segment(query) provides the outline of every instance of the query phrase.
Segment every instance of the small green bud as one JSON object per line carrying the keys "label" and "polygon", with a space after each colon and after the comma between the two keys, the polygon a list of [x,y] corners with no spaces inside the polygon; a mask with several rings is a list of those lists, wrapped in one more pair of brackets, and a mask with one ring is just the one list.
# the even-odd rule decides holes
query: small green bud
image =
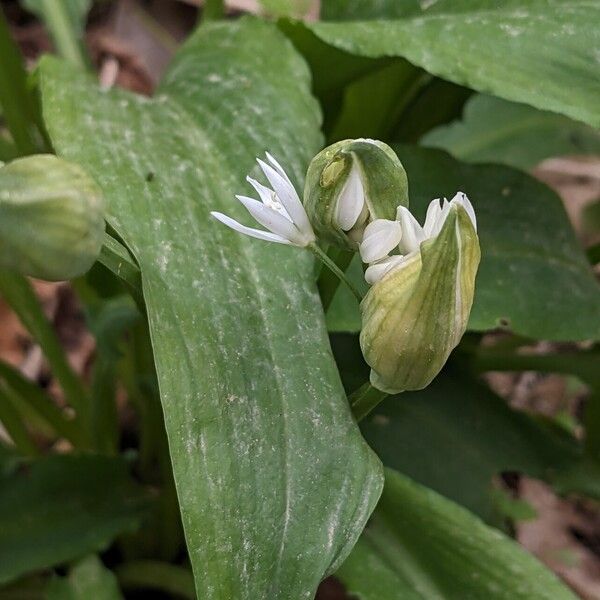
{"label": "small green bud", "polygon": [[98,256],[102,246],[104,231],[103,203],[101,190],[86,172],[78,166],[52,155],[35,155],[13,161],[0,167],[0,267],[15,271],[22,274],[52,281],[69,279],[85,273],[92,265]]}
{"label": "small green bud", "polygon": [[[420,243],[418,249],[403,257],[373,285],[361,303],[363,326],[360,336],[361,347],[366,361],[371,367],[371,382],[374,387],[389,393],[421,389],[428,385],[439,372],[465,332],[473,300],[476,275],[480,259],[480,248],[474,220],[462,204],[454,201],[441,210],[434,208],[439,214],[440,233]],[[411,223],[405,218],[403,234],[407,239]]]}
{"label": "small green bud", "polygon": [[368,223],[377,219],[394,219],[398,205],[408,206],[408,183],[406,173],[397,156],[391,148],[382,142],[374,140],[358,139],[340,141],[322,150],[312,161],[308,169],[304,194],[304,205],[312,225],[320,239],[347,249],[356,250]]}

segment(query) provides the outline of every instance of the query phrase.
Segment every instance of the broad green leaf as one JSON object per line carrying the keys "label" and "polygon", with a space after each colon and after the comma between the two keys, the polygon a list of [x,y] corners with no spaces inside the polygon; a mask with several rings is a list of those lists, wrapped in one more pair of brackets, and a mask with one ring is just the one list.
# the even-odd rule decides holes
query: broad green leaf
{"label": "broad green leaf", "polygon": [[[389,398],[377,407],[361,426],[364,435],[386,466],[391,467],[463,505],[488,521],[494,518],[494,506],[492,478],[505,471],[516,471],[561,486],[566,473],[571,473],[583,463],[583,448],[569,435],[555,427],[530,415],[510,409],[505,402],[486,387],[450,368],[446,370],[426,389]],[[580,492],[595,495],[591,481],[572,480],[571,490],[576,486]]]}
{"label": "broad green leaf", "polygon": [[97,556],[93,555],[80,561],[71,568],[67,577],[61,577],[51,580],[47,592],[46,600],[122,600],[123,596],[120,591],[115,575],[103,565]]}
{"label": "broad green leaf", "polygon": [[0,583],[7,582],[31,571],[57,565],[80,557],[91,552],[104,550],[118,534],[138,527],[143,517],[149,500],[147,492],[132,481],[122,460],[107,457],[60,455],[37,460],[23,466],[20,470],[2,478],[0,489]]}
{"label": "broad green leaf", "polygon": [[454,82],[510,100],[527,103],[542,109],[561,113],[596,127],[600,126],[600,79],[598,75],[598,53],[600,49],[600,3],[591,0],[505,0],[439,0],[435,2],[420,2],[420,9],[413,2],[396,10],[372,1],[374,17],[390,16],[391,20],[356,21],[340,23],[320,22],[306,25],[327,43],[353,54],[372,57],[401,56],[431,73]]}
{"label": "broad green leaf", "polygon": [[255,166],[254,157],[268,150],[282,162],[297,183],[321,144],[318,107],[309,92],[309,72],[291,45],[273,25],[244,18],[236,22],[204,24],[179,53],[153,100],[118,91],[102,92],[92,82],[58,62],[47,59],[41,67],[41,88],[45,121],[57,152],[83,164],[101,185],[109,203],[108,220],[133,253],[140,266],[167,431],[187,542],[199,598],[312,598],[320,579],[342,561],[358,536],[379,495],[382,483],[380,465],[353,422],[329,347],[310,256],[298,249],[267,244],[232,232],[208,217],[214,208],[247,220],[233,194],[246,192],[245,176]]}
{"label": "broad green leaf", "polygon": [[387,470],[384,492],[372,520],[349,557],[337,574],[352,595],[359,600],[462,600],[467,598],[493,600],[575,600],[575,595],[566,588],[555,575],[512,540],[484,523],[463,508],[392,470]]}
{"label": "broad green leaf", "polygon": [[421,142],[425,146],[442,148],[461,160],[476,163],[494,162],[525,169],[529,169],[545,158],[571,154],[600,154],[600,131],[557,114],[538,110],[528,105],[515,103],[485,95],[476,95],[467,103],[462,120],[438,127],[425,135]]}
{"label": "broad green leaf", "polygon": [[[465,192],[474,205],[477,215],[482,258],[476,282],[476,294],[469,324],[470,329],[480,331],[500,327],[508,328],[516,333],[537,339],[571,340],[599,339],[600,335],[600,290],[572,229],[560,199],[547,187],[526,174],[511,168],[495,165],[470,165],[457,161],[442,151],[411,146],[398,146],[396,150],[408,174],[410,208],[422,223],[428,203],[434,198],[451,197],[458,191]],[[331,313],[340,309],[341,301],[336,297],[330,308],[328,319],[340,331],[356,331],[358,306],[354,300],[347,299],[338,315]],[[347,304],[353,304],[354,312]]]}

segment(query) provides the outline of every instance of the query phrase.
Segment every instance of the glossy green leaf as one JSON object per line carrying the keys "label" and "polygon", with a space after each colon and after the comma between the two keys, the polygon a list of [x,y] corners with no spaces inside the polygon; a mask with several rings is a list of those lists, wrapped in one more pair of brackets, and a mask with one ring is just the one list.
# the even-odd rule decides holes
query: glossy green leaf
{"label": "glossy green leaf", "polygon": [[149,500],[147,492],[131,480],[123,461],[106,457],[58,455],[24,464],[21,469],[2,478],[0,485],[0,583],[9,581],[31,571],[57,565],[106,548],[118,534],[138,527],[143,517]]}
{"label": "glossy green leaf", "polygon": [[122,600],[123,597],[114,574],[104,566],[97,556],[93,555],[80,561],[71,568],[67,577],[59,577],[50,581],[46,596],[47,600]]}
{"label": "glossy green leaf", "polygon": [[[600,289],[579,245],[560,199],[547,187],[526,174],[508,167],[493,165],[470,165],[457,161],[442,151],[409,146],[401,146],[396,149],[408,175],[410,208],[422,223],[428,203],[435,197],[451,197],[458,191],[465,192],[474,205],[477,215],[482,258],[476,282],[475,299],[469,324],[470,329],[480,331],[500,327],[507,328],[518,334],[538,339],[569,340],[599,339],[600,335]],[[339,300],[336,295],[328,315],[328,322],[335,324],[337,331],[356,331],[358,306],[353,299]]]}
{"label": "glossy green leaf", "polygon": [[329,348],[310,255],[299,249],[267,244],[232,232],[209,217],[209,210],[221,210],[241,219],[249,218],[233,196],[246,191],[245,175],[255,166],[254,157],[269,150],[285,165],[294,180],[300,183],[310,158],[320,148],[319,110],[309,91],[309,72],[291,45],[274,26],[250,18],[234,22],[204,24],[181,49],[153,100],[118,91],[100,92],[93,82],[55,61],[46,60],[41,68],[42,101],[46,123],[57,151],[82,163],[102,186],[109,203],[108,220],[128,246],[140,266],[176,484],[199,598],[312,598],[320,579],[339,564],[358,536],[379,495],[382,483],[380,465],[354,424]]}
{"label": "glossy green leaf", "polygon": [[[515,101],[528,103],[541,109],[554,111],[595,126],[600,126],[600,79],[598,75],[598,53],[600,46],[600,3],[588,0],[504,0],[439,0],[435,2],[405,3],[374,0],[370,4],[373,10],[371,17],[379,20],[337,23],[325,22],[312,23],[308,25],[321,39],[350,53],[369,57],[400,56],[434,74],[459,84]],[[364,3],[359,16],[365,18],[370,8]],[[382,16],[389,16],[391,20],[381,20]]]}
{"label": "glossy green leaf", "polygon": [[575,600],[575,595],[566,588],[555,575],[508,537],[489,527],[468,511],[430,490],[391,470],[387,470],[385,490],[372,520],[350,556],[337,574],[352,595],[359,600],[462,600],[467,598],[493,600]]}
{"label": "glossy green leaf", "polygon": [[479,163],[494,162],[525,169],[531,168],[545,158],[573,154],[600,154],[600,131],[557,114],[538,110],[528,105],[515,103],[485,95],[476,95],[467,102],[462,119],[430,131],[421,141],[422,145],[444,149],[457,158],[468,162]]}

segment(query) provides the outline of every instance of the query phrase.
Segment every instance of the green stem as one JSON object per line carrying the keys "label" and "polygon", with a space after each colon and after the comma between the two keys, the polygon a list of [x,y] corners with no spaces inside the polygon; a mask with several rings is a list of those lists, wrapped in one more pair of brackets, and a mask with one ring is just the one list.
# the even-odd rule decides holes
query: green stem
{"label": "green stem", "polygon": [[324,264],[329,269],[338,277],[340,281],[344,282],[356,298],[360,304],[361,300],[362,302],[363,296],[340,268],[315,242],[308,247]]}
{"label": "green stem", "polygon": [[[322,269],[318,279],[317,284],[324,310],[327,311],[332,302],[339,285],[341,279],[329,269]],[[341,271],[346,272],[354,256],[354,253],[333,247],[327,254],[335,263]]]}
{"label": "green stem", "polygon": [[600,371],[598,367],[600,356],[598,350],[591,350],[587,352],[561,353],[543,354],[545,355],[519,353],[509,350],[491,348],[487,349],[479,348],[472,358],[472,365],[477,372],[498,371],[532,371],[571,374],[575,375],[593,387],[600,389]]}
{"label": "green stem", "polygon": [[112,455],[117,455],[119,438],[118,415],[116,401],[116,366],[114,361],[106,359],[101,352],[97,352],[92,379],[90,403],[90,428],[94,447],[97,452]]}
{"label": "green stem", "polygon": [[44,392],[39,386],[25,378],[22,374],[11,366],[0,361],[0,377],[12,394],[12,398],[16,407],[22,407],[22,412],[26,411],[26,407],[42,421],[50,427],[53,432],[69,441],[74,447],[85,448],[83,433],[77,419],[68,419],[61,409],[54,403],[53,399]]}
{"label": "green stem", "polygon": [[350,395],[349,400],[353,414],[358,423],[362,420],[381,402],[388,396],[388,394],[375,388],[368,381],[357,390]]}
{"label": "green stem", "polygon": [[60,342],[44,313],[36,295],[27,279],[20,275],[0,270],[0,293],[15,312],[23,324],[39,344],[50,365],[53,373],[59,382],[67,400],[81,418],[86,420],[88,407],[88,395],[82,381],[72,369],[69,364]]}
{"label": "green stem", "polygon": [[81,39],[74,27],[67,10],[67,2],[64,0],[42,0],[40,8],[44,20],[51,34],[57,50],[60,55],[67,60],[81,69],[86,70],[89,66],[89,61],[84,49]]}
{"label": "green stem", "polygon": [[121,586],[125,589],[137,589],[156,590],[191,600],[196,598],[193,576],[191,571],[182,567],[163,562],[150,560],[140,560],[123,564],[116,569],[116,576]]}
{"label": "green stem", "polygon": [[105,232],[104,241],[98,261],[107,268],[123,282],[132,296],[141,312],[145,312],[142,289],[141,274],[140,270],[127,248],[107,233]]}
{"label": "green stem", "polygon": [[0,107],[2,107],[4,119],[20,154],[24,155],[36,153],[37,147],[34,132],[35,112],[30,94],[27,88],[27,76],[19,50],[12,40],[8,26],[1,7],[0,8]]}
{"label": "green stem", "polygon": [[0,421],[9,435],[18,451],[26,456],[34,457],[38,455],[39,451],[30,436],[20,415],[14,405],[9,391],[0,384]]}
{"label": "green stem", "polygon": [[204,21],[223,19],[226,13],[225,8],[225,4],[224,0],[205,0],[202,16]]}

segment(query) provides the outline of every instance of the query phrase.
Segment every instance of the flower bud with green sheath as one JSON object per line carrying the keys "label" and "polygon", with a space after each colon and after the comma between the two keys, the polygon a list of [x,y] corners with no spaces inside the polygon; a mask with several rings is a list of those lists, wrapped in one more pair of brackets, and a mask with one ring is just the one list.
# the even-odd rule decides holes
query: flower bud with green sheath
{"label": "flower bud with green sheath", "polygon": [[105,226],[104,222],[102,192],[96,183],[78,166],[52,155],[35,155],[15,160],[0,167],[0,267],[33,277],[53,281],[70,279],[83,274],[90,268],[99,255],[102,245]]}
{"label": "flower bud with green sheath", "polygon": [[380,141],[364,139],[340,141],[322,150],[312,161],[308,169],[304,193],[304,206],[315,231],[321,240],[351,250],[356,250],[369,223],[377,219],[394,219],[398,205],[408,206],[408,183],[406,173],[399,159],[390,147]]}
{"label": "flower bud with green sheath", "polygon": [[371,367],[371,384],[377,389],[390,393],[421,389],[428,385],[439,372],[465,332],[473,300],[476,275],[480,259],[480,250],[473,208],[464,194],[458,193],[451,202],[445,201],[442,207],[437,199],[430,204],[425,224],[422,228],[406,208],[399,207],[397,220],[401,228],[399,247],[401,254],[382,258],[373,252],[372,241],[364,250],[377,260],[367,270],[366,277],[374,283],[361,303],[362,327],[360,342],[365,360]]}

